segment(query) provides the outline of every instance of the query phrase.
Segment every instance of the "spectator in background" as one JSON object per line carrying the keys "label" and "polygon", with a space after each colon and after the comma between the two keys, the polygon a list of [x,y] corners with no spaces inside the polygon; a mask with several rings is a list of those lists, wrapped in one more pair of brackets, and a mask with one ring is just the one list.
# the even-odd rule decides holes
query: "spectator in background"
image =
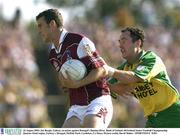
{"label": "spectator in background", "polygon": [[147,51],[143,50],[144,37],[145,37],[144,33],[141,29],[132,27],[127,27],[121,31],[120,39],[119,40],[122,57],[127,60],[121,65],[117,69],[107,66],[106,69],[109,75],[113,77],[109,82],[110,89],[119,95],[124,97],[133,95],[135,97],[140,101],[140,103],[144,110],[144,116],[147,117],[146,127],[162,127],[166,128],[171,127],[175,128],[180,127],[180,107],[179,94],[176,88],[172,85],[167,73],[166,68],[161,58],[151,51]]}
{"label": "spectator in background", "polygon": [[11,22],[11,24],[13,28],[17,28],[19,26],[21,15],[21,11],[18,7],[15,12],[15,14]]}
{"label": "spectator in background", "polygon": [[[51,47],[49,53],[49,60],[58,73],[60,80],[61,86],[68,88],[69,92],[70,102],[70,108],[65,121],[62,127],[65,128],[76,128],[80,127],[95,128],[107,128],[111,120],[113,111],[112,107],[112,103],[109,89],[106,82],[105,73],[104,66],[103,68],[104,63],[102,59],[99,55],[94,45],[94,43],[84,36],[76,33],[72,33],[67,31],[63,28],[63,22],[62,15],[55,9],[49,9],[44,11],[37,15],[36,19],[39,32],[46,43],[50,43]],[[86,66],[88,72],[86,77],[78,82],[74,82],[70,80],[63,78],[62,74],[60,73],[60,69],[64,62],[66,62],[69,58],[73,59],[77,59],[83,62]]]}

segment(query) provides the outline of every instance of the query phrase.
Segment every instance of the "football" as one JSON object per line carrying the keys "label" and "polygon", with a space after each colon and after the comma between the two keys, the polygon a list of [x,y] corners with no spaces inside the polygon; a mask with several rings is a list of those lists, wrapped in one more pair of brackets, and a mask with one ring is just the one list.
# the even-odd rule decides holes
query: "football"
{"label": "football", "polygon": [[70,77],[70,79],[75,80],[79,80],[83,79],[87,72],[86,66],[80,61],[76,59],[69,59],[71,60],[67,60],[61,67],[60,71],[66,79],[67,77],[66,71],[69,75]]}

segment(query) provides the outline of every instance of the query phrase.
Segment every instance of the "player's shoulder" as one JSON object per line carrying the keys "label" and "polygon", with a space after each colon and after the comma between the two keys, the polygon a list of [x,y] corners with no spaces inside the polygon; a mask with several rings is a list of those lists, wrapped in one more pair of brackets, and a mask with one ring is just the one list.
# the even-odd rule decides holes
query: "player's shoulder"
{"label": "player's shoulder", "polygon": [[94,53],[96,50],[94,43],[88,38],[84,36],[80,42],[77,49],[77,54],[78,52],[79,57],[83,57],[89,55],[91,55],[93,51]]}
{"label": "player's shoulder", "polygon": [[68,32],[67,37],[73,38],[71,37],[81,39],[85,36],[79,33],[72,32]]}
{"label": "player's shoulder", "polygon": [[91,52],[95,52],[96,50],[94,43],[87,37],[81,34],[77,33],[69,32],[66,38],[66,40],[71,40],[72,42],[72,40],[78,44],[77,49],[77,54],[79,58],[81,58],[87,56],[89,54],[91,54]]}
{"label": "player's shoulder", "polygon": [[63,40],[61,41],[65,44],[75,44],[73,43],[79,44],[79,43],[82,39],[84,36],[80,34],[71,32],[67,32],[66,35],[65,35]]}
{"label": "player's shoulder", "polygon": [[68,37],[69,38],[73,38],[80,39],[79,45],[84,45],[88,44],[93,45],[91,44],[95,45],[94,44],[89,38],[84,35],[80,33],[68,32],[67,38]]}
{"label": "player's shoulder", "polygon": [[142,58],[153,58],[157,56],[154,52],[149,50],[150,51],[143,51],[142,54]]}
{"label": "player's shoulder", "polygon": [[144,51],[143,54],[140,59],[140,62],[152,64],[155,63],[153,64],[158,63],[160,63],[158,64],[163,63],[162,60],[155,52],[151,51]]}
{"label": "player's shoulder", "polygon": [[142,57],[141,55],[140,60],[144,61],[145,60],[154,60],[158,57],[160,57],[152,51],[143,51],[142,53]]}

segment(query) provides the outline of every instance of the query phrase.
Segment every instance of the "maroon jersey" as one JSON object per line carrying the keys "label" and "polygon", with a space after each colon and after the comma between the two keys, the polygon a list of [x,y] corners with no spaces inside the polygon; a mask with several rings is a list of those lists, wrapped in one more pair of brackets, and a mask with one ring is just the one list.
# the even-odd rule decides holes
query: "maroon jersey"
{"label": "maroon jersey", "polygon": [[[84,63],[87,69],[87,74],[93,69],[101,67],[105,64],[104,63],[98,53],[92,41],[91,42],[88,38],[78,34],[74,33],[70,33],[65,30],[63,30],[60,39],[61,48],[57,51],[53,44],[52,46],[49,53],[49,60],[58,73],[59,72],[62,65],[65,62],[69,59],[77,59]],[[100,96],[105,95],[109,95],[109,89],[106,82],[106,78],[101,78],[101,79],[93,83],[86,85],[82,87],[73,89],[69,89],[70,103],[70,105],[87,105],[94,99]]]}

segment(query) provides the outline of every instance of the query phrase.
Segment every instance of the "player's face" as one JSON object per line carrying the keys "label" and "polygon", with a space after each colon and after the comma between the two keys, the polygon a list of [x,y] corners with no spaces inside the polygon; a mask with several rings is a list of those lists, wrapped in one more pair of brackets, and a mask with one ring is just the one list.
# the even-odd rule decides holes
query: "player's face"
{"label": "player's face", "polygon": [[121,36],[120,34],[119,45],[122,55],[122,57],[128,60],[132,58],[135,52],[135,46],[132,41],[132,38],[130,36],[130,32],[128,31],[124,32],[122,32]]}
{"label": "player's face", "polygon": [[51,31],[49,26],[44,19],[44,17],[42,17],[37,20],[37,25],[39,33],[41,36],[44,42],[49,43],[51,42]]}

